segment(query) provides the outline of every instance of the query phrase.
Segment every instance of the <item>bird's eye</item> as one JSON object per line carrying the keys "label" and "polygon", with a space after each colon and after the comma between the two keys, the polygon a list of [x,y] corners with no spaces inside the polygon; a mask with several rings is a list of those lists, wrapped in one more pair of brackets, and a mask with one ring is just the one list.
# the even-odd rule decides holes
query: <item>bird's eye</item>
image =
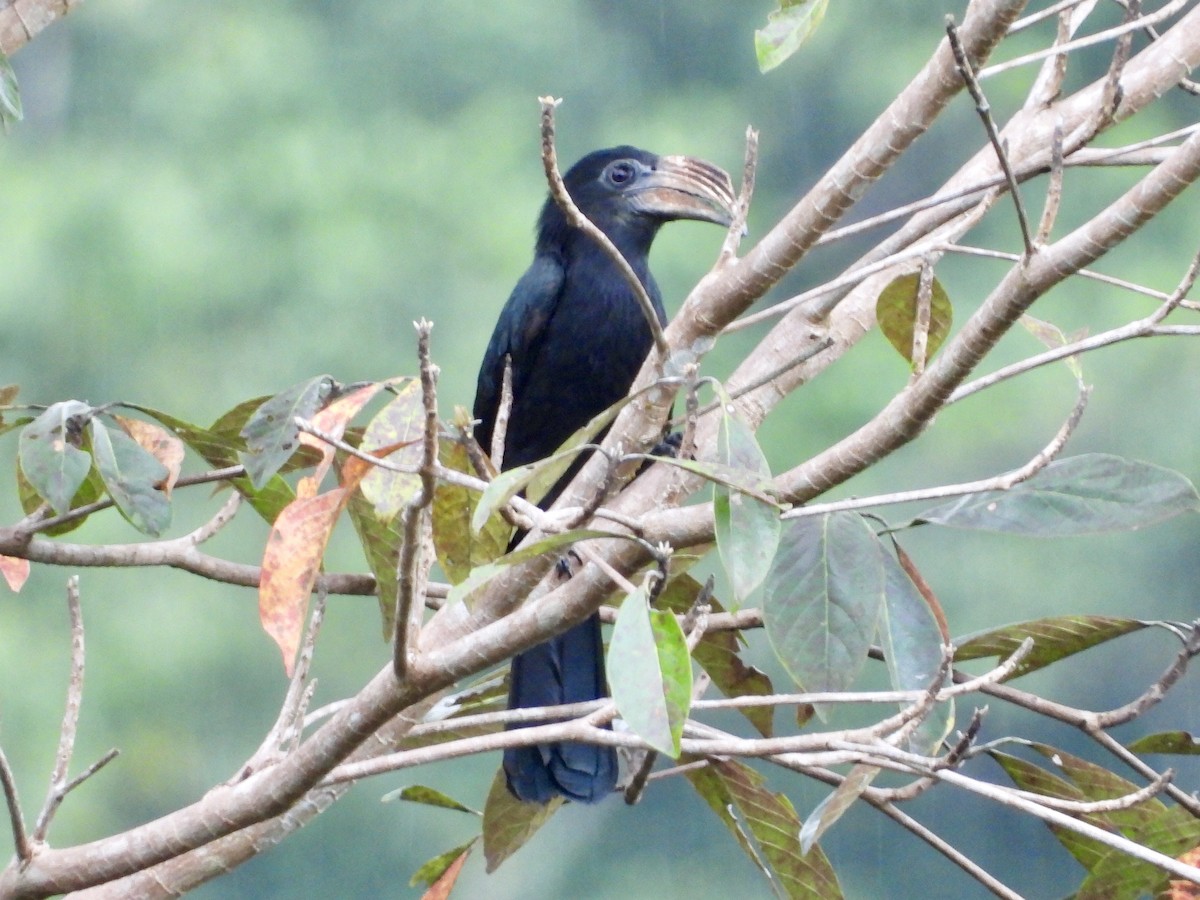
{"label": "bird's eye", "polygon": [[621,160],[610,165],[606,172],[607,181],[614,186],[622,186],[632,181],[636,177],[637,171],[633,163],[627,160]]}

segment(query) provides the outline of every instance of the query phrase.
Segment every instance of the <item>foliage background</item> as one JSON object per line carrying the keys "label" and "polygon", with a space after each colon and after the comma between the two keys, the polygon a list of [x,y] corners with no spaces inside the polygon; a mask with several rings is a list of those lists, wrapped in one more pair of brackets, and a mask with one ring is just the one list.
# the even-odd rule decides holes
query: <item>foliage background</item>
{"label": "foliage background", "polygon": [[[810,46],[767,77],[756,70],[751,36],[772,4],[685,3],[680,0],[574,0],[520,5],[380,0],[187,4],[176,0],[95,0],[14,57],[27,117],[0,147],[0,383],[20,382],[25,402],[134,400],[203,423],[239,402],[325,371],[344,381],[381,378],[416,368],[411,320],[433,318],[443,413],[471,402],[476,367],[500,304],[530,258],[533,221],[545,190],[537,155],[536,96],[561,95],[559,152],[564,162],[615,142],[703,156],[738,171],[745,125],[762,130],[762,152],[750,240],[763,233],[907,81],[942,35],[942,16],[960,3],[836,3]],[[258,629],[254,594],[171,572],[82,572],[89,659],[78,765],[117,745],[122,759],[68,801],[57,822],[54,843],[79,842],[158,816],[233,774],[269,725],[284,688],[276,650]],[[1180,619],[1196,616],[1200,523],[1186,517],[1145,533],[1057,542],[927,531],[905,539],[948,610],[954,634],[1043,615],[1091,612]],[[681,780],[653,789],[639,808],[568,809],[487,883],[475,859],[463,896],[588,897],[768,896],[765,884]],[[196,893],[195,897],[410,896],[406,879],[423,860],[463,840],[471,825],[448,812],[376,802],[387,789],[420,781],[480,805],[497,759],[392,775],[365,785],[283,846]],[[1200,479],[1200,420],[1193,407],[1200,357],[1185,341],[1121,346],[1085,361],[1094,399],[1070,451],[1102,450],[1150,460]],[[1054,367],[947,411],[926,436],[843,490],[857,494],[977,477],[1021,463],[1046,441],[1074,400],[1070,377]],[[0,732],[28,806],[35,807],[51,765],[68,665],[62,570],[37,569],[22,594],[0,593]],[[762,430],[767,453],[777,465],[809,455],[859,425],[906,381],[905,364],[874,334],[817,383],[787,402]],[[1073,863],[1047,841],[1041,826],[944,790],[921,800],[916,814],[1029,896],[1059,896],[1079,880]],[[980,890],[920,843],[865,810],[845,818],[824,841],[850,896],[967,897]],[[1170,648],[1161,636],[1141,635],[1052,669],[1029,682],[1074,705],[1103,707],[1125,701],[1162,668]],[[334,598],[317,660],[318,702],[346,695],[387,661],[373,599]],[[965,96],[918,150],[866,198],[856,218],[927,194],[984,140]],[[1169,291],[1197,242],[1195,195],[1188,195],[1136,242],[1101,268]],[[1070,329],[1103,327],[1149,311],[1148,302],[1082,282],[1059,290],[1033,312]],[[710,262],[721,235],[690,222],[665,230],[653,260],[670,311]],[[991,282],[987,263],[949,259],[938,272],[957,304],[971,309]],[[1133,176],[1070,171],[1066,200],[1093,209]],[[1185,727],[1200,715],[1194,677],[1137,728]],[[774,296],[818,282],[857,255],[842,244],[817,252]],[[215,548],[252,562],[266,530],[247,520]],[[1012,209],[1000,203],[982,229],[994,246],[1017,249]],[[1032,69],[985,85],[1002,121]],[[1118,128],[1113,143],[1166,130],[1170,105]],[[80,540],[135,540],[134,533],[112,515],[79,531]],[[746,332],[725,340],[711,361],[718,375],[753,344]],[[825,791],[798,779],[783,783],[803,816]],[[984,737],[1011,733],[1020,720],[993,704]],[[176,531],[203,521],[209,498],[179,505]],[[1037,351],[1034,339],[1014,334],[999,349],[1004,361]],[[334,547],[333,567],[362,569],[351,539]],[[4,520],[18,516],[12,489],[0,491]],[[764,642],[751,637],[757,663],[771,667]],[[1192,120],[1196,97],[1170,101]],[[16,455],[13,435],[1,451],[7,468]],[[1040,841],[1045,856],[1011,855]],[[1197,768],[1184,765],[1183,784],[1195,786]],[[1046,738],[1073,747],[1068,733]]]}

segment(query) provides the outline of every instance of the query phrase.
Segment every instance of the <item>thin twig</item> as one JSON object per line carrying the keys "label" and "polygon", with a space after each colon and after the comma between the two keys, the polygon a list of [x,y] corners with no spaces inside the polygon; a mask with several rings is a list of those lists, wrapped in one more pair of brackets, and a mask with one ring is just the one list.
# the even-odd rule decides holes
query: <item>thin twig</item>
{"label": "thin twig", "polygon": [[[1072,276],[1114,287],[1156,300],[1165,301],[1171,294],[1147,286],[1085,268],[1074,272]],[[946,252],[1012,262],[1021,262],[1021,255],[1007,252],[961,244],[949,244],[942,247]]]}
{"label": "thin twig", "polygon": [[754,191],[758,157],[758,131],[748,126],[746,132],[746,141],[741,189],[734,209],[734,215],[713,269],[719,269],[733,262],[742,239],[746,232],[746,223]]}
{"label": "thin twig", "polygon": [[953,15],[947,15],[945,21],[946,30],[959,72],[976,105],[976,109],[983,123],[989,139],[995,151],[1014,203],[1027,257],[1031,257],[1035,250],[1017,179],[1014,173],[1004,145],[991,113],[990,106],[962,46]]}
{"label": "thin twig", "polygon": [[1007,32],[1009,36],[1013,35],[1046,19],[1061,13],[1090,0],[1059,0],[1061,1],[1020,19],[1010,26]]}
{"label": "thin twig", "polygon": [[1190,0],[1174,0],[1153,13],[1123,24],[1076,40],[1063,45],[1037,51],[1000,63],[982,69],[978,74],[979,79],[986,79],[1018,67],[1029,64],[1059,53],[1069,53],[1090,46],[1103,43],[1161,21],[1172,16],[1186,5]]}
{"label": "thin twig", "polygon": [[617,267],[630,287],[642,311],[652,335],[660,366],[667,358],[669,350],[657,313],[645,287],[628,262],[607,236],[579,210],[568,192],[558,168],[555,144],[555,110],[562,100],[547,96],[538,98],[541,108],[541,144],[543,165],[551,195],[571,226],[583,231],[594,241]]}
{"label": "thin twig", "polygon": [[284,748],[297,740],[306,722],[307,703],[310,698],[308,679],[316,641],[322,625],[326,608],[327,592],[319,590],[313,603],[312,610],[295,667],[275,723],[251,758],[242,768],[241,777],[258,770],[268,763],[275,761]]}
{"label": "thin twig", "polygon": [[67,783],[69,770],[77,735],[83,688],[85,655],[84,628],[80,601],[78,576],[68,577],[66,590],[71,639],[70,672],[66,704],[60,730],[60,737],[47,795],[33,831],[33,841],[40,843],[45,841],[50,823],[64,793],[63,786]]}
{"label": "thin twig", "polygon": [[918,280],[917,303],[916,314],[914,318],[911,354],[912,366],[911,378],[916,379],[924,372],[928,354],[928,342],[932,311],[932,300],[934,277],[934,267],[931,253],[923,259]]}
{"label": "thin twig", "polygon": [[492,462],[497,471],[502,470],[507,430],[514,400],[513,389],[513,370],[511,354],[505,354],[500,399],[494,422],[491,443],[489,449]]}
{"label": "thin twig", "polygon": [[[1123,98],[1123,91],[1120,80],[1130,56],[1134,31],[1128,31],[1118,37],[1113,52],[1105,79],[1101,102],[1097,110],[1093,127],[1097,131],[1115,122],[1117,112]],[[1131,24],[1139,18],[1141,7],[1141,0],[1127,0],[1125,7],[1125,24]]]}
{"label": "thin twig", "polygon": [[1054,127],[1051,149],[1051,164],[1044,205],[1036,236],[1034,240],[1038,246],[1048,242],[1061,205],[1063,186],[1064,163],[1063,158],[1063,124],[1060,116]]}
{"label": "thin twig", "polygon": [[828,513],[921,501],[937,500],[989,491],[1004,491],[1029,479],[1052,461],[1061,451],[1078,424],[1086,407],[1090,391],[1084,387],[1080,393],[1072,412],[1048,444],[1020,468],[992,477],[971,482],[837,501],[819,504],[810,504],[787,511],[780,516],[783,520],[823,515]]}
{"label": "thin twig", "polygon": [[1184,326],[1169,328],[1160,325],[1163,319],[1182,303],[1194,284],[1200,269],[1200,250],[1193,257],[1184,275],[1174,291],[1162,297],[1163,301],[1152,314],[1136,321],[1050,350],[1002,368],[985,376],[959,386],[946,401],[947,406],[980,391],[1044,365],[1124,341],[1143,337],[1177,335],[1187,336],[1200,335],[1200,327]]}
{"label": "thin twig", "polygon": [[[785,362],[761,376],[729,392],[730,400],[736,400],[775,380],[775,379],[830,349],[835,345],[833,339],[814,328],[809,337],[814,341],[799,351]],[[695,412],[698,418],[720,408],[721,400],[713,400]],[[690,458],[685,456],[681,453],[681,458]]]}
{"label": "thin twig", "polygon": [[1093,801],[1078,801],[1025,791],[1016,792],[1049,808],[1073,815],[1086,815],[1113,812],[1129,809],[1163,793],[1173,778],[1173,773],[1170,769],[1158,775],[1148,784],[1142,788],[1116,797]]}
{"label": "thin twig", "polygon": [[416,596],[427,579],[429,562],[423,559],[424,538],[422,533],[427,511],[433,501],[438,469],[438,425],[436,389],[438,370],[432,361],[429,345],[433,323],[422,319],[414,324],[418,335],[418,353],[425,420],[424,424],[422,461],[418,471],[421,481],[421,490],[405,507],[402,513],[402,528],[403,538],[398,565],[397,590],[394,619],[393,648],[393,670],[397,680],[404,681],[407,677],[412,654],[417,644],[424,602],[416,602]]}
{"label": "thin twig", "polygon": [[996,802],[1003,806],[1027,813],[1048,823],[1081,835],[1192,882],[1200,883],[1200,869],[1153,850],[1123,836],[1050,808],[1040,802],[1028,799],[1015,791],[974,779],[953,770],[944,770],[936,773],[936,777],[940,780]]}
{"label": "thin twig", "polygon": [[32,858],[32,849],[25,827],[18,792],[12,770],[3,749],[0,747],[0,785],[4,793],[10,821],[16,855],[24,864]]}

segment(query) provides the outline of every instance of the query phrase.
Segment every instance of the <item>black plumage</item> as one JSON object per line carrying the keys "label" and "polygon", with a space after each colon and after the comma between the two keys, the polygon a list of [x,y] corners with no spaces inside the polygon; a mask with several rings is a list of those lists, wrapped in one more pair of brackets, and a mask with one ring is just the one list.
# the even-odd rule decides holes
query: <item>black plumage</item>
{"label": "black plumage", "polygon": [[[589,236],[570,226],[552,198],[547,200],[539,218],[534,260],[515,287],[501,313],[481,365],[474,408],[476,439],[489,451],[499,404],[506,357],[511,359],[513,398],[505,439],[503,466],[507,469],[548,456],[577,429],[625,395],[652,345],[652,334],[633,291],[615,264]],[[575,204],[618,248],[646,288],[660,322],[665,321],[660,292],[648,270],[648,254],[657,231],[667,220],[692,219],[729,225],[734,203],[728,175],[712,164],[686,157],[661,157],[628,145],[590,153],[569,170],[563,179]],[[513,659],[509,708],[544,706],[592,700],[606,695],[599,617],[595,616]],[[585,802],[597,802],[613,790],[618,773],[613,749],[561,742],[505,751],[504,766],[510,791],[521,801],[544,803],[557,794]],[[562,483],[541,502],[547,506],[558,494]]]}

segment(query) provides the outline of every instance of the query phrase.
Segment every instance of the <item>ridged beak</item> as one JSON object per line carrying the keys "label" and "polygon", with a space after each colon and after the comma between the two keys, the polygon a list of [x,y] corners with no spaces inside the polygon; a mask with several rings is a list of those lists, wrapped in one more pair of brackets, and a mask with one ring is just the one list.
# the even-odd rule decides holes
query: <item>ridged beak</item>
{"label": "ridged beak", "polygon": [[637,212],[665,220],[687,219],[710,222],[727,227],[732,223],[736,204],[736,198],[729,175],[722,169],[702,159],[683,156],[662,156],[652,173],[641,178],[629,195],[629,203]]}

